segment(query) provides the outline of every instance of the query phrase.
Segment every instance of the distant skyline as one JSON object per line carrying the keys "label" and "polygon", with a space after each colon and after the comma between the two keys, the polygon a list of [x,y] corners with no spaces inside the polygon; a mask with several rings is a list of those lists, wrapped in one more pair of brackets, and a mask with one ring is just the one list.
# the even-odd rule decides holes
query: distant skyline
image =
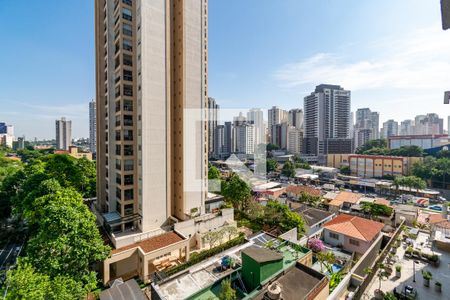
{"label": "distant skyline", "polygon": [[[413,119],[415,115],[434,112],[446,120],[450,112],[450,106],[443,105],[443,92],[450,89],[450,32],[441,30],[439,0],[355,1],[330,0],[326,1],[209,0],[209,96],[214,97],[221,108],[244,109],[255,107],[267,109],[274,105],[284,109],[303,108],[303,97],[311,93],[316,85],[323,83],[337,84],[352,92],[352,111],[364,107],[380,112],[380,125],[390,118],[399,122],[405,119]],[[93,1],[4,1],[0,6],[0,31],[4,56],[0,56],[2,91],[0,98],[0,120],[14,125],[17,136],[25,135],[27,139],[40,138],[54,138],[54,121],[62,117],[72,120],[73,137],[89,137],[89,101],[95,96]]]}

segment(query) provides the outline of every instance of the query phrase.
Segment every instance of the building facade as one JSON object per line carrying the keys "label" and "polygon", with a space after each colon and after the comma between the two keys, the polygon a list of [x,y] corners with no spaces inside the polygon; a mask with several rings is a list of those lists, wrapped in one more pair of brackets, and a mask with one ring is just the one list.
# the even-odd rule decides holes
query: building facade
{"label": "building facade", "polygon": [[379,138],[379,112],[373,112],[368,108],[361,108],[356,111],[356,118],[354,128],[354,133],[355,147],[362,146],[370,140],[377,139]]}
{"label": "building facade", "polygon": [[392,136],[388,138],[388,147],[391,149],[397,149],[403,146],[417,146],[425,150],[442,146],[450,144],[449,136],[446,133],[441,135],[414,135],[396,136]]}
{"label": "building facade", "polygon": [[423,159],[420,157],[381,156],[375,155],[345,154],[329,154],[327,157],[327,166],[329,167],[340,168],[344,166],[349,166],[351,175],[366,178],[381,178],[384,176],[405,176],[410,175],[413,164]]}
{"label": "building facade", "polygon": [[400,123],[399,135],[413,135],[415,130],[414,125],[414,121],[412,120],[405,120]]}
{"label": "building facade", "polygon": [[288,121],[288,112],[276,106],[273,106],[272,108],[268,110],[268,121],[269,139],[269,141],[272,135],[272,131],[273,125],[281,124],[283,123],[287,123]]}
{"label": "building facade", "polygon": [[209,96],[208,101],[208,154],[211,158],[212,157],[214,153],[214,146],[216,135],[216,130],[218,123],[218,119],[219,105],[217,104],[215,99]]}
{"label": "building facade", "polygon": [[300,129],[293,126],[289,126],[287,129],[287,151],[291,154],[293,154],[299,156],[301,153],[302,149],[303,131]]}
{"label": "building facade", "polygon": [[208,100],[207,93],[207,0],[177,1],[162,1],[100,0],[95,2],[97,115],[97,207],[103,214],[105,221],[113,232],[135,231],[146,232],[155,230],[170,222],[171,218],[187,220],[194,210],[202,214],[207,191],[207,160],[208,156],[207,113]]}
{"label": "building facade", "polygon": [[381,137],[387,139],[392,136],[397,136],[399,131],[398,128],[398,122],[395,121],[391,119],[383,123],[383,126],[381,130]]}
{"label": "building facade", "polygon": [[295,127],[298,129],[302,130],[303,128],[303,110],[301,109],[290,109],[288,113],[288,125],[291,126]]}
{"label": "building facade", "polygon": [[349,139],[351,145],[350,130],[350,114],[351,92],[343,89],[341,86],[335,85],[322,84],[317,86],[314,92],[304,98],[304,144],[305,153],[311,155],[323,156],[327,154],[329,147],[327,147],[327,140],[332,139]]}
{"label": "building facade", "polygon": [[264,115],[263,110],[255,108],[251,108],[247,113],[247,121],[255,126],[255,138],[254,136],[255,143],[255,147],[260,144],[265,144],[267,143],[266,136],[266,130],[264,120]]}
{"label": "building facade", "polygon": [[56,149],[59,150],[64,150],[68,151],[70,146],[72,145],[72,122],[63,117],[59,120],[55,120],[56,136]]}
{"label": "building facade", "polygon": [[95,154],[96,152],[96,104],[95,100],[93,100],[89,102],[89,148],[91,153]]}

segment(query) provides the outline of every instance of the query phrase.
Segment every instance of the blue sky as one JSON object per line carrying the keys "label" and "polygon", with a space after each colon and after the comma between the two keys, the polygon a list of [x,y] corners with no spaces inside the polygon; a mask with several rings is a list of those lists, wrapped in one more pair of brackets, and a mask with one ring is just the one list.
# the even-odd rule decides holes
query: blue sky
{"label": "blue sky", "polygon": [[[333,0],[310,1],[302,0],[209,0],[209,93],[224,108],[268,107],[275,105],[288,109],[303,106],[303,97],[321,83],[339,84],[352,91],[352,109],[367,107],[380,112],[382,121],[393,118],[399,121],[429,112],[436,112],[446,118],[450,113],[449,107],[443,105],[443,91],[450,88],[450,31],[441,31],[439,0],[385,0],[369,1]],[[88,101],[95,96],[94,78],[93,1],[66,0],[28,1],[1,1],[0,8],[0,34],[2,38],[0,111],[0,119],[15,125],[17,135],[25,134],[29,138],[54,137],[54,120],[63,115],[73,120],[74,137],[88,136]]]}

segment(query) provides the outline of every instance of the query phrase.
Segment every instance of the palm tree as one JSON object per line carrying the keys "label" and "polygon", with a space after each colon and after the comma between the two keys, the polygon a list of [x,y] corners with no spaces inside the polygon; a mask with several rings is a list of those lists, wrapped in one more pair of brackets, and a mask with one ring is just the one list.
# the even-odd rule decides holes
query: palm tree
{"label": "palm tree", "polygon": [[330,275],[333,273],[332,266],[332,265],[336,260],[334,253],[330,251],[328,252],[323,251],[316,254],[316,257],[319,262],[321,266],[321,270],[323,271],[323,269],[324,265]]}

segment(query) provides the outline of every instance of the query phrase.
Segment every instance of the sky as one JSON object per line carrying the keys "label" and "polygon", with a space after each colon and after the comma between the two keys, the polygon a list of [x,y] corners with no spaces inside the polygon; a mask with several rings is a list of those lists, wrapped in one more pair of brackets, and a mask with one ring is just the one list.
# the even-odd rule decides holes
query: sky
{"label": "sky", "polygon": [[[242,110],[253,107],[267,109],[274,105],[287,109],[303,107],[303,97],[313,91],[315,86],[322,83],[338,84],[352,91],[352,111],[366,106],[380,113],[380,121],[413,119],[415,115],[436,112],[446,120],[450,112],[450,107],[443,104],[443,92],[450,89],[450,31],[441,30],[439,0],[379,0],[375,1],[333,0],[209,0],[209,69],[208,90],[222,108]],[[95,96],[94,27],[93,13],[94,1],[58,0],[34,1],[16,0],[12,1],[0,1],[0,34],[2,38],[0,62],[0,120],[15,126],[16,136],[24,135],[28,138],[54,138],[54,120],[63,116],[73,121],[73,137],[88,137],[88,102]]]}

